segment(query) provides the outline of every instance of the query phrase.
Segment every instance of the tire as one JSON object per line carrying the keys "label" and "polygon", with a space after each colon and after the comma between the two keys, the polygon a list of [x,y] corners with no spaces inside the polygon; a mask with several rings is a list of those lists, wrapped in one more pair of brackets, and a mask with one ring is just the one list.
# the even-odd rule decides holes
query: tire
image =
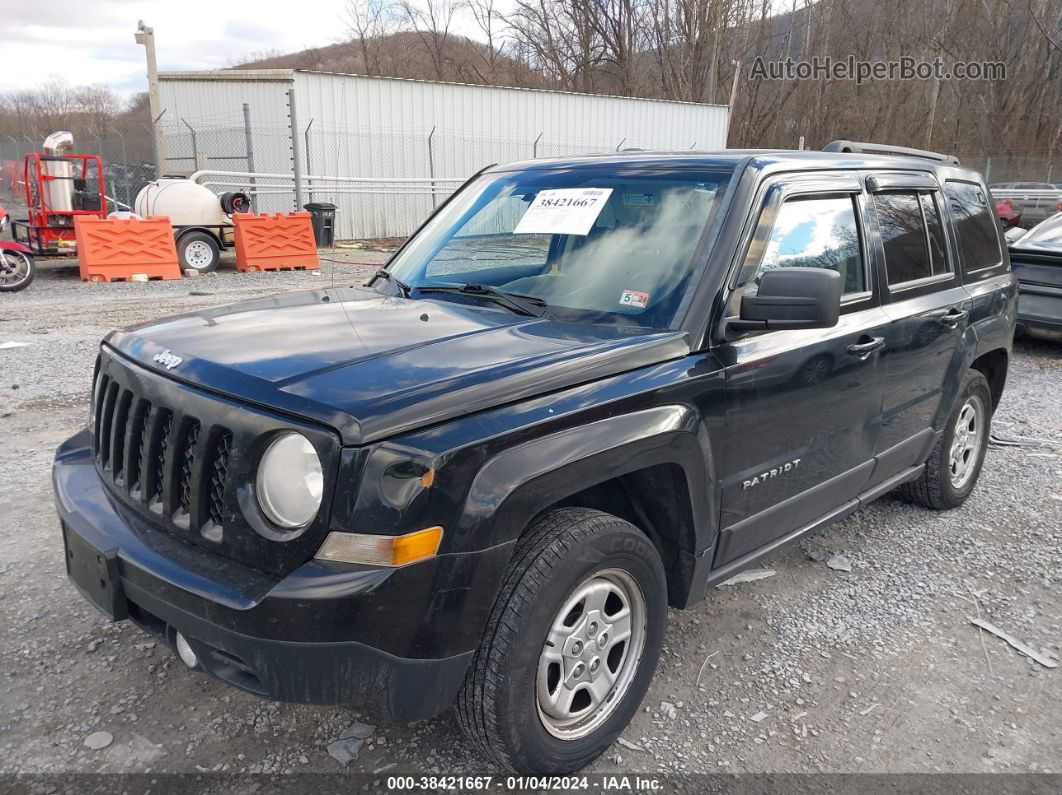
{"label": "tire", "polygon": [[212,272],[217,269],[220,259],[220,247],[216,239],[206,232],[194,231],[182,235],[177,242],[177,254],[181,269],[191,269],[204,273]]}
{"label": "tire", "polygon": [[[649,686],[659,658],[667,616],[666,578],[661,560],[651,541],[633,525],[607,513],[581,508],[551,510],[535,520],[517,544],[483,636],[455,705],[460,729],[481,754],[505,770],[528,775],[563,775],[580,769],[606,750],[633,717]],[[568,724],[543,710],[552,693],[558,694],[558,703],[548,709],[564,713],[563,704],[570,703],[577,720]],[[616,641],[622,631],[624,608],[630,617],[630,636],[621,643]],[[561,625],[568,639],[549,645],[546,638]],[[594,705],[589,685],[592,681],[605,700]],[[566,688],[568,674],[579,676],[584,684]],[[604,605],[598,613],[585,608],[596,603]],[[595,636],[596,617],[602,619]],[[614,628],[616,638],[607,637]]]}
{"label": "tire", "polygon": [[247,213],[250,209],[250,201],[248,195],[241,191],[223,193],[219,199],[223,212],[229,215],[237,213]]}
{"label": "tire", "polygon": [[3,255],[7,263],[6,268],[0,263],[0,292],[16,292],[24,289],[32,283],[35,277],[35,264],[32,256],[19,251],[12,251],[4,250]]}
{"label": "tire", "polygon": [[[901,486],[900,493],[912,502],[934,510],[948,510],[962,505],[975,487],[981,471],[989,440],[992,409],[992,397],[988,382],[980,372],[970,369],[964,375],[956,404],[941,436],[926,462],[924,471],[919,478]],[[978,416],[975,430],[971,431],[970,411],[976,412]],[[953,459],[952,454],[960,447],[966,448],[966,454]],[[960,458],[965,462],[965,466],[956,466]]]}

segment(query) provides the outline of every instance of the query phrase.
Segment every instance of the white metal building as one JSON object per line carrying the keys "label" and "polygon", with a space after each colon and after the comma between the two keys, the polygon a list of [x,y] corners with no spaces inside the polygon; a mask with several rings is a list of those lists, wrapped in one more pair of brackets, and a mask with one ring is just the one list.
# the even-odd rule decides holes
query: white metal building
{"label": "white metal building", "polygon": [[[491,163],[631,148],[654,149],[723,149],[727,143],[728,106],[325,73],[286,69],[164,73],[159,76],[168,172],[187,174],[199,169],[248,171],[247,144],[249,139],[255,173],[291,175],[296,157],[301,176],[376,178],[373,184],[303,179],[302,201],[329,201],[337,204],[337,235],[342,238],[407,235],[443,196],[476,171]],[[291,177],[256,180],[259,211],[287,211],[295,207]],[[220,192],[247,184],[247,177],[204,176],[199,179]],[[294,100],[295,132],[293,137],[288,97]]]}

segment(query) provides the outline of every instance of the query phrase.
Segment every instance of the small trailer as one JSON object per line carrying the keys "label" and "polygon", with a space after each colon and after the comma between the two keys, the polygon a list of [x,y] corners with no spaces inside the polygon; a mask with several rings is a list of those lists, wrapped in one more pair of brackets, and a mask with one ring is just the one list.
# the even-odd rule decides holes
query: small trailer
{"label": "small trailer", "polygon": [[228,192],[219,196],[206,187],[184,177],[164,177],[147,184],[138,194],[134,202],[133,212],[140,217],[168,216],[173,227],[179,264],[182,269],[191,269],[204,273],[214,271],[219,263],[221,251],[234,245],[234,231],[232,215],[250,211],[250,199],[244,192]]}

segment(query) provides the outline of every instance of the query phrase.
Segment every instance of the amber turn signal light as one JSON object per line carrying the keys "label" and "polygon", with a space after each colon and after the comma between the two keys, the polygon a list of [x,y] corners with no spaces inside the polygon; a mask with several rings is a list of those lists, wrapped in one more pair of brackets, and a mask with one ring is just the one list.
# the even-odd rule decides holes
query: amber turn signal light
{"label": "amber turn signal light", "polygon": [[320,560],[394,567],[403,566],[433,557],[438,551],[444,528],[436,526],[400,536],[391,536],[330,532],[315,557]]}

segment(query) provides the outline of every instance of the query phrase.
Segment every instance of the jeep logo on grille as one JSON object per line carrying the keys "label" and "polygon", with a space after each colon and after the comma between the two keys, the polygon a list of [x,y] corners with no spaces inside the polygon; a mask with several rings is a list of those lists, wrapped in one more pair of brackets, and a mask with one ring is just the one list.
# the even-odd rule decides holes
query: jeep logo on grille
{"label": "jeep logo on grille", "polygon": [[157,354],[153,357],[153,361],[163,366],[167,370],[171,370],[180,364],[184,360],[167,349]]}

